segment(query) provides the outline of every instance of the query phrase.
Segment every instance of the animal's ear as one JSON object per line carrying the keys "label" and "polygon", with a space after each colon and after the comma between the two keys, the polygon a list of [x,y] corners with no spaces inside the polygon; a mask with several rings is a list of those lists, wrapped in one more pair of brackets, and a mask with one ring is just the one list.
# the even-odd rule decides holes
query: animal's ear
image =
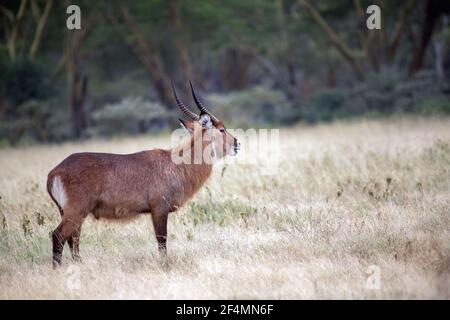
{"label": "animal's ear", "polygon": [[180,119],[178,119],[182,127],[186,129],[189,133],[193,133],[194,127],[194,123],[191,121],[183,120],[179,118]]}
{"label": "animal's ear", "polygon": [[211,119],[211,118],[208,114],[204,113],[200,115],[200,117],[199,122],[203,128],[207,129],[211,129],[213,125]]}

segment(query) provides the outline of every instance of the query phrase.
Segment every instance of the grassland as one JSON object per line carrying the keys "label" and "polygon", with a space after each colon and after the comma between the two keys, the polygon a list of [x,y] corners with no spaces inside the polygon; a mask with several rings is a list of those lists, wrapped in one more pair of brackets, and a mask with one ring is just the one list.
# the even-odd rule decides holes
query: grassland
{"label": "grassland", "polygon": [[62,268],[55,271],[51,269],[51,245],[49,234],[58,224],[59,214],[45,191],[45,182],[48,171],[73,151],[98,151],[124,153],[168,145],[168,137],[146,137],[6,149],[0,150],[0,298],[107,298],[184,298],[188,299],[205,298],[345,298],[450,298],[450,118],[399,118],[386,120],[360,120],[307,127],[303,126],[280,130],[280,169],[276,175],[262,175],[259,167],[250,165],[228,165],[224,171],[220,164],[206,187],[184,208],[169,217],[169,266],[160,264],[149,215],[127,223],[97,222],[89,218],[83,226],[81,241],[82,264],[73,263],[66,246]]}

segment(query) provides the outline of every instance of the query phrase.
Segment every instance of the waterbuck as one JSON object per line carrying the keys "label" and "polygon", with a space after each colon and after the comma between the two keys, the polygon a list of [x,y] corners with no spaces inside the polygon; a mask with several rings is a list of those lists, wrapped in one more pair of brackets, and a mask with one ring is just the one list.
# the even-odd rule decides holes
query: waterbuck
{"label": "waterbuck", "polygon": [[97,219],[127,219],[143,214],[151,214],[152,220],[160,254],[166,256],[167,224],[168,214],[175,211],[188,201],[202,186],[211,174],[213,162],[227,155],[236,155],[239,149],[239,143],[225,128],[222,122],[210,113],[202,104],[190,83],[193,98],[201,113],[197,114],[188,109],[180,100],[173,85],[173,93],[178,106],[190,120],[179,120],[182,126],[190,132],[190,139],[172,149],[158,149],[143,151],[131,154],[86,153],[75,153],[66,158],[48,174],[47,189],[52,199],[58,207],[62,220],[52,234],[53,250],[53,267],[61,265],[63,247],[67,240],[74,260],[80,261],[79,246],[81,227],[86,217],[91,214]]}

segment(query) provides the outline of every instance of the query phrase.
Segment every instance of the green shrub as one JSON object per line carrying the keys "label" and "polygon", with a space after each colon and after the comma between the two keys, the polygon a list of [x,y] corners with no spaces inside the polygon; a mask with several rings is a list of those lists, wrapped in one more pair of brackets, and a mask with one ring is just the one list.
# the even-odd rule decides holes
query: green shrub
{"label": "green shrub", "polygon": [[323,89],[314,93],[310,101],[303,112],[303,116],[306,121],[310,122],[325,121],[329,121],[335,118],[338,114],[343,112],[343,110],[345,99],[344,95],[341,90],[333,89]]}
{"label": "green shrub", "polygon": [[158,103],[145,101],[140,97],[129,97],[122,99],[119,103],[108,104],[99,110],[94,112],[92,116],[93,124],[89,131],[89,135],[103,135],[108,136],[143,133],[145,132],[159,130],[166,126],[171,115],[163,106]]}
{"label": "green shrub", "polygon": [[27,101],[32,100],[46,100],[52,93],[51,88],[46,80],[48,78],[43,68],[39,65],[33,62],[26,60],[17,60],[19,61],[5,65],[5,74],[1,77],[0,92],[4,94],[6,98],[7,114],[16,114],[16,108]]}
{"label": "green shrub", "polygon": [[420,113],[425,115],[446,114],[450,114],[450,97],[448,96],[439,96],[435,97],[432,97],[428,99],[425,99],[418,104],[415,109]]}
{"label": "green shrub", "polygon": [[322,89],[315,92],[303,108],[301,112],[301,118],[309,122],[328,121],[338,118],[345,118],[357,116],[387,115],[399,113],[440,114],[449,113],[450,98],[448,85],[437,80],[433,72],[423,71],[412,77],[408,77],[395,70],[389,69],[368,75],[367,79],[351,87],[343,87],[331,89]]}
{"label": "green shrub", "polygon": [[277,125],[291,121],[295,113],[294,108],[283,92],[271,89],[262,86],[258,86],[251,89],[237,92],[233,92],[226,94],[212,94],[207,97],[206,103],[209,109],[218,117],[232,126],[242,128],[247,128],[253,126],[258,126]]}
{"label": "green shrub", "polygon": [[15,107],[14,116],[6,114],[0,123],[0,135],[13,144],[24,144],[28,145],[37,142],[48,141],[52,139],[51,132],[51,127],[49,126],[49,122],[52,116],[50,102],[45,100],[29,100]]}

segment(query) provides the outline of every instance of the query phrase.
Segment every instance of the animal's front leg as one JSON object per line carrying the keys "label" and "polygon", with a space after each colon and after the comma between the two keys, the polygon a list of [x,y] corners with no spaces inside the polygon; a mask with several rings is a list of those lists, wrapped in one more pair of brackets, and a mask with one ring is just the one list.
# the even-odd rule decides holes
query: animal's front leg
{"label": "animal's front leg", "polygon": [[167,249],[166,245],[167,239],[167,227],[168,213],[166,212],[160,212],[156,211],[152,213],[152,218],[154,229],[155,234],[158,245],[159,253],[160,251],[160,256],[165,259],[167,254]]}

